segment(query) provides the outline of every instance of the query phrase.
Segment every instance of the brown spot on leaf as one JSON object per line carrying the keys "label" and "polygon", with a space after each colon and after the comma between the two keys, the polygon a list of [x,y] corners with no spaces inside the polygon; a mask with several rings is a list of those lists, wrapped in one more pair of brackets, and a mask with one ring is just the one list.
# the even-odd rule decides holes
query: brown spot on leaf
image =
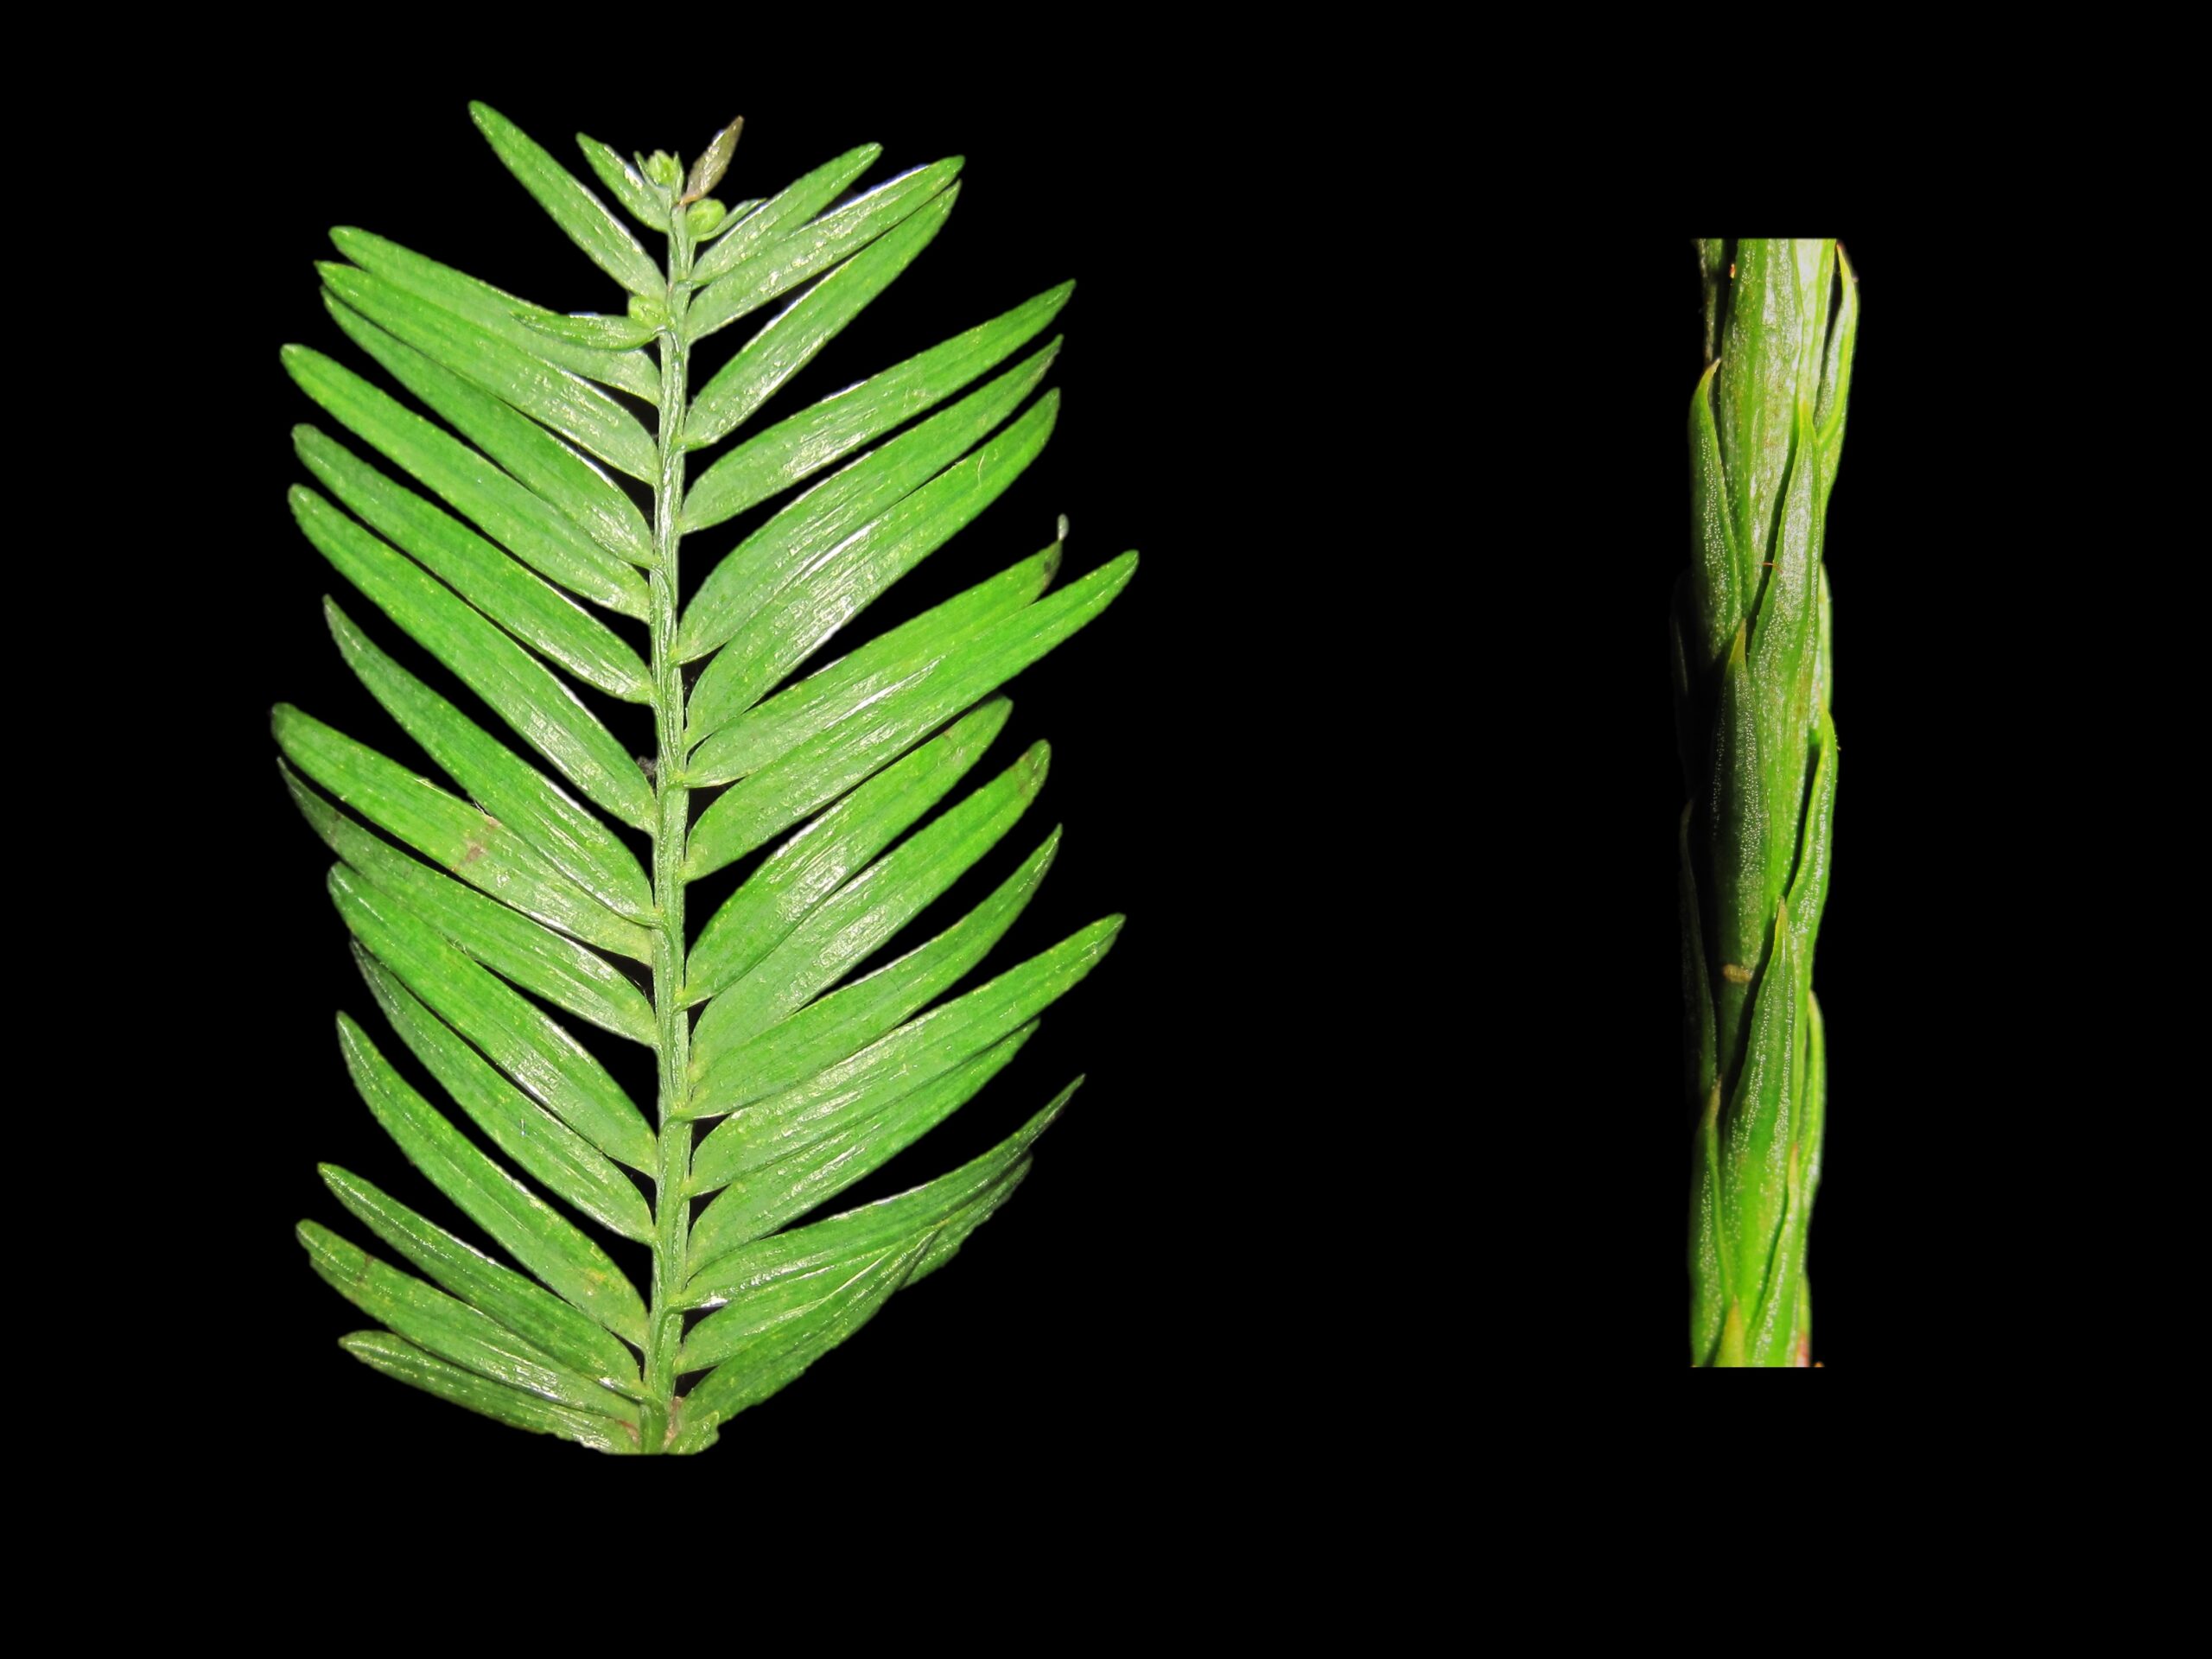
{"label": "brown spot on leaf", "polygon": [[471,842],[467,846],[461,861],[464,866],[471,863],[486,855],[486,849],[480,842]]}

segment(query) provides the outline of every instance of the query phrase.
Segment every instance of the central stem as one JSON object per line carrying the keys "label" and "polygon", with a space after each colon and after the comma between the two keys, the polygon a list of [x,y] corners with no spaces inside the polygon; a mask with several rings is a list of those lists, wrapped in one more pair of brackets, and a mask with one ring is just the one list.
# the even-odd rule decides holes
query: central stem
{"label": "central stem", "polygon": [[654,780],[658,807],[652,874],[657,919],[653,931],[652,988],[658,1029],[659,1145],[655,1199],[656,1222],[640,1437],[642,1452],[664,1452],[675,1432],[677,1357],[681,1339],[690,1202],[686,1194],[693,1139],[692,1124],[677,1116],[686,1093],[690,1021],[681,1001],[685,973],[684,861],[690,792],[683,784],[683,699],[680,662],[677,658],[679,521],[684,472],[683,433],[689,350],[680,333],[693,248],[680,213],[671,214],[666,322],[658,334],[661,383],[653,524],[657,567],[650,574],[651,668],[658,750]]}

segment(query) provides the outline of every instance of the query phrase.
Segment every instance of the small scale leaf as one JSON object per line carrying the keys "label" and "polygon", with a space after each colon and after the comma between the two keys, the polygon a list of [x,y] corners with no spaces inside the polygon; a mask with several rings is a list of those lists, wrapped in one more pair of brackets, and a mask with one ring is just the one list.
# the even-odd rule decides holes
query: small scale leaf
{"label": "small scale leaf", "polygon": [[1842,288],[1841,302],[1823,360],[1817,408],[1817,439],[1819,448],[1818,497],[1824,505],[1839,467],[1847,413],[1852,366],[1859,315],[1859,287],[1850,263],[1839,245],[1835,256]]}
{"label": "small scale leaf", "polygon": [[1809,961],[1825,904],[1829,875],[1835,793],[1839,759],[1835,729],[1831,717],[1822,709],[1817,731],[1815,760],[1808,806],[1787,900],[1802,959]]}
{"label": "small scale leaf", "polygon": [[717,186],[728,170],[743,127],[741,116],[717,132],[709,146],[693,165],[687,180],[682,201],[693,202],[709,193]]}
{"label": "small scale leaf", "polygon": [[1696,643],[1702,654],[1696,665],[1701,672],[1709,672],[1725,654],[1757,591],[1751,569],[1737,542],[1730,507],[1726,477],[1721,464],[1713,405],[1713,387],[1719,365],[1710,365],[1694,393],[1690,423],[1694,519],[1697,538],[1690,573],[1695,600],[1694,615],[1704,620],[1706,631]]}
{"label": "small scale leaf", "polygon": [[1734,1298],[1749,1318],[1769,1281],[1787,1199],[1789,1147],[1799,1128],[1799,1096],[1793,1075],[1799,1020],[1796,967],[1785,907],[1776,921],[1773,945],[1751,1003],[1745,1059],[1720,1126],[1722,1236],[1734,1249],[1728,1276]]}

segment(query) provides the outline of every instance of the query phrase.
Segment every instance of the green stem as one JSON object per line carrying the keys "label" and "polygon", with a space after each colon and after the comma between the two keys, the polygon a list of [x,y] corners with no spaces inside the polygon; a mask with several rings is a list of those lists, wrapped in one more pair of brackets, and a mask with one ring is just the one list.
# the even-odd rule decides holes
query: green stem
{"label": "green stem", "polygon": [[1708,365],[1692,397],[1693,566],[1677,588],[1674,638],[1675,696],[1687,798],[1680,843],[1688,1076],[1699,1123],[1689,1254],[1692,1359],[1699,1366],[1807,1366],[1811,1332],[1804,1261],[1826,1116],[1825,1040],[1810,980],[1829,867],[1838,748],[1829,705],[1828,593],[1822,569],[1826,508],[1840,449],[1858,313],[1856,280],[1833,240],[1745,238],[1701,241]]}
{"label": "green stem", "polygon": [[674,652],[677,626],[680,524],[684,467],[682,439],[689,351],[680,328],[692,249],[678,216],[671,235],[667,323],[659,335],[662,391],[658,433],[659,470],[654,493],[654,536],[658,566],[650,575],[651,667],[657,744],[655,781],[658,810],[652,874],[657,919],[653,931],[653,1001],[658,1025],[659,1144],[656,1185],[656,1224],[640,1429],[641,1452],[663,1452],[676,1432],[676,1362],[683,1332],[680,1300],[688,1244],[690,1201],[686,1195],[693,1140],[692,1124],[677,1116],[686,1090],[690,1019],[681,1002],[685,971],[683,863],[690,791],[682,783],[683,703],[681,666]]}

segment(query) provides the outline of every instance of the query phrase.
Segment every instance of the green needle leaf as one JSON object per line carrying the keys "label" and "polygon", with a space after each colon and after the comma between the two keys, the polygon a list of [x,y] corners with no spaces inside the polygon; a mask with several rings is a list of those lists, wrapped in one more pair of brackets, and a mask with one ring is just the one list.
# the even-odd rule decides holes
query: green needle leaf
{"label": "green needle leaf", "polygon": [[435,1357],[386,1332],[363,1332],[340,1338],[340,1347],[374,1370],[512,1427],[570,1440],[593,1449],[610,1452],[633,1452],[638,1450],[635,1432],[607,1418],[575,1411],[489,1380]]}
{"label": "green needle leaf", "polygon": [[295,448],[306,465],[345,506],[533,650],[599,690],[629,702],[648,701],[651,689],[646,666],[609,628],[503,552],[419,497],[396,484],[310,426],[294,429]]}
{"label": "green needle leaf", "polygon": [[626,315],[579,314],[567,316],[524,317],[524,321],[533,330],[581,346],[600,350],[615,350],[649,344],[658,333],[658,327]]}
{"label": "green needle leaf", "polygon": [[1007,769],[840,888],[741,979],[716,994],[693,1032],[691,1072],[699,1077],[717,1055],[737,1041],[765,1033],[851,971],[893,936],[1003,837],[1027,810],[1044,783],[1049,760],[1049,747],[1039,741]]}
{"label": "green needle leaf", "polygon": [[[1048,347],[968,397],[841,470],[782,509],[715,567],[686,609],[678,638],[678,652],[687,661],[721,645],[770,603],[775,594],[862,527],[938,477],[1012,416],[1048,372],[1057,347]],[[715,712],[694,692],[691,727],[703,735],[701,714]]]}
{"label": "green needle leaf", "polygon": [[639,1418],[635,1405],[578,1375],[469,1306],[378,1261],[315,1223],[302,1222],[296,1232],[317,1273],[356,1306],[425,1351],[501,1383],[556,1403],[634,1425]]}
{"label": "green needle leaf", "polygon": [[[508,404],[440,365],[343,305],[332,302],[326,308],[344,330],[399,381],[516,479],[625,562],[649,568],[654,564],[650,530],[632,501],[596,465]],[[556,318],[543,326],[578,321]]]}
{"label": "green needle leaf", "polygon": [[665,291],[665,281],[639,243],[604,204],[581,184],[548,153],[499,113],[481,102],[470,104],[470,114],[502,162],[577,246],[626,289],[639,295],[657,296]]}
{"label": "green needle leaf", "polygon": [[[408,734],[496,820],[504,823],[551,866],[600,904],[634,922],[652,922],[654,913],[649,885],[633,855],[594,815],[382,652],[352,624],[334,602],[325,600],[325,614],[334,639],[352,670]],[[603,936],[607,921],[590,925],[552,924],[626,955],[650,960],[650,943],[633,928],[620,931],[618,943]]]}
{"label": "green needle leaf", "polygon": [[496,1147],[555,1194],[594,1221],[622,1236],[649,1243],[652,1238],[652,1212],[632,1180],[588,1141],[512,1084],[359,944],[354,945],[357,963],[393,1031]]}
{"label": "green needle leaf", "polygon": [[[854,1127],[1019,1028],[1088,974],[1109,950],[1124,918],[1107,918],[979,988],[934,1010],[780,1095],[734,1112],[701,1141],[695,1151],[690,1192],[712,1192],[736,1178],[786,1158],[832,1134]],[[707,1116],[728,1109],[721,1103],[695,1098],[685,1116]]]}
{"label": "green needle leaf", "polygon": [[377,1119],[419,1171],[550,1290],[634,1346],[645,1344],[645,1306],[620,1269],[583,1233],[474,1147],[400,1077],[355,1022],[342,1014],[338,1021],[346,1061],[357,1088]]}
{"label": "green needle leaf", "polygon": [[630,215],[648,228],[665,234],[669,228],[669,198],[666,190],[650,182],[636,167],[602,143],[581,133],[577,135],[578,145],[595,175]]}
{"label": "green needle leaf", "polygon": [[513,408],[628,474],[651,483],[658,470],[654,442],[638,421],[606,393],[455,316],[364,271],[334,261],[318,264],[329,293],[340,303],[448,370],[498,396]]}
{"label": "green needle leaf", "polygon": [[822,1298],[753,1338],[709,1375],[685,1401],[675,1451],[695,1451],[712,1443],[714,1426],[780,1390],[824,1354],[855,1333],[908,1278],[926,1247],[919,1242],[902,1252],[878,1258],[830,1287]]}
{"label": "green needle leaf", "polygon": [[971,456],[904,499],[787,582],[737,632],[701,677],[690,700],[695,717],[702,723],[748,709],[895,582],[995,502],[1040,453],[1052,434],[1059,404],[1054,391]]}
{"label": "green needle leaf", "polygon": [[[683,424],[684,442],[688,448],[705,448],[741,426],[918,257],[943,226],[958,196],[957,185],[944,189],[898,226],[817,283],[806,295],[760,329],[741,352],[694,398]],[[690,338],[696,342],[703,332],[703,302],[712,296],[711,289],[689,320]]]}
{"label": "green needle leaf", "polygon": [[273,710],[272,728],[284,756],[335,797],[446,870],[524,913],[585,941],[644,960],[651,958],[650,938],[642,929],[620,919],[543,860],[500,823],[288,704]]}
{"label": "green needle leaf", "polygon": [[1126,586],[1135,569],[1136,556],[1129,552],[1065,589],[989,627],[963,649],[925,668],[846,720],[821,731],[723,793],[692,825],[683,870],[694,881],[755,849],[812,810],[842,794],[1096,617]]}
{"label": "green needle leaf", "polygon": [[1008,1182],[1019,1179],[1028,1150],[1057,1118],[1084,1079],[1078,1077],[1013,1135],[965,1166],[906,1192],[735,1249],[693,1272],[685,1286],[688,1306],[709,1309],[742,1303],[749,1296],[842,1264],[857,1263],[931,1235],[957,1216],[982,1202],[995,1208]]}
{"label": "green needle leaf", "polygon": [[702,743],[687,765],[686,775],[695,785],[727,783],[760,769],[820,731],[847,718],[883,692],[979,638],[993,626],[1012,616],[1045,593],[1058,568],[1061,549],[1056,544],[882,635],[723,726]]}
{"label": "green needle leaf", "polygon": [[566,1367],[621,1394],[635,1397],[642,1391],[635,1357],[613,1334],[575,1308],[438,1227],[364,1179],[327,1163],[318,1167],[326,1185],[352,1214],[444,1288]]}
{"label": "green needle leaf", "polygon": [[1071,296],[1075,284],[1069,283],[838,393],[766,429],[712,463],[692,486],[684,503],[683,524],[687,532],[709,527],[752,507],[938,403],[999,363],[1051,324]]}
{"label": "green needle leaf", "polygon": [[1060,833],[1058,830],[980,906],[926,944],[775,1025],[754,1032],[721,1027],[694,1048],[694,1074],[703,1076],[700,1093],[741,1107],[790,1088],[877,1039],[977,966],[1027,906],[1056,855]]}
{"label": "green needle leaf", "polygon": [[569,345],[540,327],[556,315],[385,239],[350,226],[332,231],[333,244],[355,265],[472,323],[519,350],[557,367],[627,392],[653,404],[661,396],[660,377],[651,359],[639,350],[616,353]]}
{"label": "green needle leaf", "polygon": [[404,906],[338,866],[328,879],[332,894],[350,931],[411,990],[556,1116],[611,1157],[642,1171],[655,1167],[653,1139],[642,1115],[595,1059],[562,1028],[498,979],[440,938],[434,929]]}
{"label": "green needle leaf", "polygon": [[692,1224],[691,1261],[702,1265],[811,1210],[880,1166],[973,1096],[1012,1059],[1037,1028],[1033,1020],[973,1058],[936,1073],[885,1104],[843,1116],[825,1134],[804,1141],[788,1155],[741,1173],[727,1183]]}
{"label": "green needle leaf", "polygon": [[791,230],[800,227],[839,195],[880,156],[880,146],[868,143],[849,151],[807,174],[765,202],[731,227],[694,266],[691,280],[703,286],[719,278]]}
{"label": "green needle leaf", "polygon": [[540,663],[447,588],[341,514],[315,493],[296,486],[289,495],[296,518],[311,542],[358,588],[427,649],[446,664],[593,802],[639,828],[653,821],[652,793],[636,765],[578,698]]}
{"label": "green needle leaf", "polygon": [[500,903],[398,852],[328,806],[286,767],[284,776],[297,804],[323,842],[356,872],[428,919],[451,943],[515,983],[602,1027],[652,1047],[658,1038],[651,1005],[630,982],[605,959]]}
{"label": "green needle leaf", "polygon": [[467,447],[322,354],[294,346],[284,349],[283,361],[297,385],[339,421],[394,461],[525,563],[569,591],[624,614],[642,618],[647,609],[646,586],[636,571],[560,511]]}
{"label": "green needle leaf", "polygon": [[1012,705],[1002,698],[992,700],[862,785],[794,835],[761,865],[712,918],[691,952],[683,1001],[687,1006],[704,1000],[744,975],[874,857],[943,798],[975,765],[1006,723]]}
{"label": "green needle leaf", "polygon": [[[697,294],[686,321],[686,335],[694,344],[784,293],[829,270],[936,203],[948,212],[962,161],[956,156],[894,179],[797,232],[750,251],[741,265]],[[920,235],[924,244],[934,234],[933,229]],[[901,268],[912,253],[896,261]]]}

